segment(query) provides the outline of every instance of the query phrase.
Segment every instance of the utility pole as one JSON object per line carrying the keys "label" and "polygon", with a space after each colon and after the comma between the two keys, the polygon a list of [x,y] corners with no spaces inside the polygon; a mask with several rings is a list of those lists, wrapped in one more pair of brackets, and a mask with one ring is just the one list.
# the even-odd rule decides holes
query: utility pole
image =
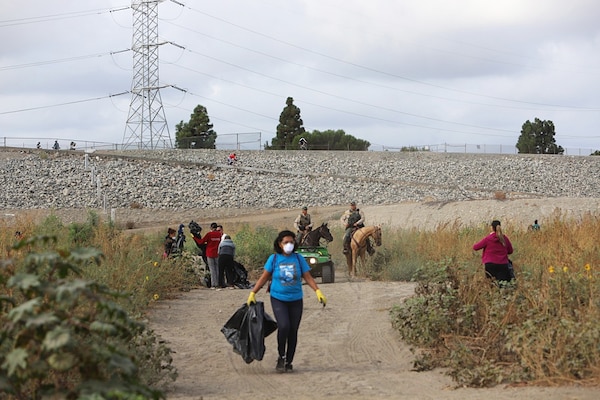
{"label": "utility pole", "polygon": [[158,42],[158,5],[164,0],[132,0],[133,20],[133,78],[131,91],[132,97],[123,140],[123,149],[146,149],[171,148],[172,144],[160,93],[158,47],[162,44]]}

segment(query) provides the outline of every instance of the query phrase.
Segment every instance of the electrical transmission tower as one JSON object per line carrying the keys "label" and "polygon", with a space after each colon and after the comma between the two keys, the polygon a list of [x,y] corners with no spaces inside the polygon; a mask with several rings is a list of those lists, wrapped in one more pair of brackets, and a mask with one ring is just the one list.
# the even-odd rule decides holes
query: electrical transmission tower
{"label": "electrical transmission tower", "polygon": [[158,39],[158,4],[164,0],[132,0],[133,20],[133,68],[134,72],[131,91],[132,97],[123,142],[123,149],[133,148],[142,149],[171,148],[172,144],[160,94],[159,72]]}

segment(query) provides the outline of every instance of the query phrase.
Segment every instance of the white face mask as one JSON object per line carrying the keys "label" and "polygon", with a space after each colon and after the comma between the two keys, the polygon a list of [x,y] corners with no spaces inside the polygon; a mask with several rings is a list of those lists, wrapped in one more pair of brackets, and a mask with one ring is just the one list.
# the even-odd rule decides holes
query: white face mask
{"label": "white face mask", "polygon": [[284,253],[289,254],[291,254],[293,252],[294,248],[294,244],[292,243],[287,243],[283,245],[283,249]]}

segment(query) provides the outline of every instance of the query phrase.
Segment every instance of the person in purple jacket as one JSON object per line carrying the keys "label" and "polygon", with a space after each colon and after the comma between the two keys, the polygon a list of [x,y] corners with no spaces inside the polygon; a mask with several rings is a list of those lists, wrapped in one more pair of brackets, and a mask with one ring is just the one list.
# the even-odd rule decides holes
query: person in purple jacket
{"label": "person in purple jacket", "polygon": [[480,241],[473,245],[473,250],[477,251],[483,249],[482,256],[482,262],[485,267],[486,276],[492,280],[508,282],[512,280],[509,268],[509,260],[508,255],[513,254],[513,247],[508,237],[502,233],[501,224],[497,219],[491,222],[491,232]]}

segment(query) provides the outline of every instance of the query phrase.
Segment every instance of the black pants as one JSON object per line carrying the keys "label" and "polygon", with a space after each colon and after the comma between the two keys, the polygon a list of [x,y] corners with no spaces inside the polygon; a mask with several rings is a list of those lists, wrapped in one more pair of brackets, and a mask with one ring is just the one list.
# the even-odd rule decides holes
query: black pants
{"label": "black pants", "polygon": [[290,302],[285,302],[271,297],[271,303],[274,315],[277,322],[277,329],[278,351],[279,357],[285,357],[287,364],[291,364],[294,358],[297,342],[298,331],[303,311],[303,299]]}
{"label": "black pants", "polygon": [[225,287],[226,285],[231,286],[234,284],[235,278],[234,263],[234,259],[232,255],[223,254],[218,256],[219,284],[220,287]]}
{"label": "black pants", "polygon": [[485,263],[485,268],[486,276],[490,279],[498,281],[503,281],[510,282],[512,279],[509,271],[508,264],[503,264]]}

